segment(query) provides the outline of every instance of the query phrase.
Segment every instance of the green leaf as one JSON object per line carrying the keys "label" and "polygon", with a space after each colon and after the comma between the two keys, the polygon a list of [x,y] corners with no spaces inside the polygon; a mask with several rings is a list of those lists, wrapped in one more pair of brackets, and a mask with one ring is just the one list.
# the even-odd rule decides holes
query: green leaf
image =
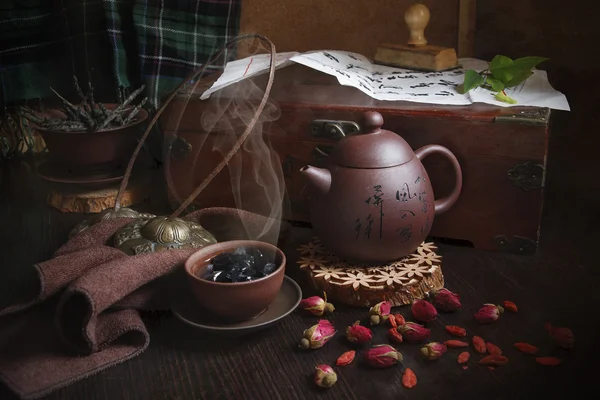
{"label": "green leaf", "polygon": [[523,82],[530,77],[533,73],[532,71],[523,71],[523,72],[516,74],[506,85],[506,87],[512,87],[517,86]]}
{"label": "green leaf", "polygon": [[487,77],[486,82],[491,86],[493,91],[501,91],[505,88],[505,84],[501,81],[493,77]]}
{"label": "green leaf", "polygon": [[506,84],[513,79],[514,75],[519,69],[514,67],[514,62],[509,58],[504,56],[498,55],[490,62],[489,67],[490,72],[494,78],[495,78]]}
{"label": "green leaf", "polygon": [[490,73],[497,79],[498,79],[504,83],[506,87],[510,87],[518,85],[528,78],[531,74],[531,69],[549,58],[537,57],[524,57],[514,60],[504,56],[496,56],[490,63]]}
{"label": "green leaf", "polygon": [[497,55],[490,61],[489,66],[490,70],[499,68],[509,66],[513,64],[513,60],[508,57],[501,55]]}
{"label": "green leaf", "polygon": [[474,70],[467,70],[465,74],[465,77],[463,87],[463,93],[466,93],[471,90],[481,85],[484,81],[484,77]]}
{"label": "green leaf", "polygon": [[505,102],[511,104],[516,104],[517,102],[516,100],[507,95],[502,91],[500,91],[495,95],[495,99],[499,101]]}
{"label": "green leaf", "polygon": [[520,68],[530,70],[539,64],[544,61],[549,60],[549,58],[530,56],[526,57],[524,57],[514,60],[514,64],[515,66],[519,66]]}

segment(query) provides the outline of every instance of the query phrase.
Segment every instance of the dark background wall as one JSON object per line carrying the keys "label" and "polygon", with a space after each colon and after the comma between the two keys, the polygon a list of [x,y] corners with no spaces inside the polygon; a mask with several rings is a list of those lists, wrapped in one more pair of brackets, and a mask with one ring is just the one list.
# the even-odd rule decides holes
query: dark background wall
{"label": "dark background wall", "polygon": [[[367,1],[349,0],[243,0],[240,22],[240,33],[260,32],[270,38],[277,47],[278,52],[334,49],[356,52],[372,58],[379,44],[388,42],[397,43],[406,43],[409,35],[404,19],[404,12],[415,0],[371,0]],[[458,35],[459,0],[418,0],[429,8],[431,19],[426,31],[426,38],[432,43],[444,46],[456,46]]]}

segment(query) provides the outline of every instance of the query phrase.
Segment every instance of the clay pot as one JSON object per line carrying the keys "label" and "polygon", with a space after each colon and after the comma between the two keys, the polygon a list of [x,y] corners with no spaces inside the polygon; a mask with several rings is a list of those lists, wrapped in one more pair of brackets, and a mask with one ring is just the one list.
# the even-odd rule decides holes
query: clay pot
{"label": "clay pot", "polygon": [[[411,254],[425,239],[430,231],[435,215],[448,210],[458,199],[462,185],[462,175],[460,166],[456,158],[447,148],[434,144],[425,146],[413,151],[406,141],[393,132],[381,129],[383,118],[378,112],[367,112],[364,117],[363,129],[364,133],[346,136],[338,142],[328,157],[326,169],[306,165],[300,171],[307,181],[309,189],[309,204],[311,224],[328,251],[347,261],[364,264],[386,263]],[[449,159],[455,172],[455,187],[448,197],[435,200],[429,177],[420,160],[434,152]]]}
{"label": "clay pot", "polygon": [[[77,176],[91,176],[98,177],[108,175],[113,175],[117,172],[123,172],[137,144],[138,137],[143,133],[143,122],[147,119],[148,115],[146,111],[141,109],[133,122],[126,126],[92,132],[80,131],[66,132],[54,131],[36,127],[37,130],[43,138],[49,153],[49,162],[53,169],[64,171]],[[65,117],[60,110],[51,109],[44,112],[43,116],[55,118]],[[109,104],[105,106],[110,109],[117,106]]]}
{"label": "clay pot", "polygon": [[[193,254],[185,261],[185,271],[199,307],[213,314],[226,322],[234,323],[250,320],[261,314],[273,301],[280,290],[285,273],[286,259],[284,253],[277,247],[265,242],[246,240],[236,240],[217,243],[204,247]],[[200,278],[208,273],[208,265],[211,259],[219,254],[226,252],[232,252],[237,248],[243,246],[257,248],[266,255],[275,255],[275,263],[279,266],[274,272],[262,278],[247,282],[227,283],[215,282]]]}

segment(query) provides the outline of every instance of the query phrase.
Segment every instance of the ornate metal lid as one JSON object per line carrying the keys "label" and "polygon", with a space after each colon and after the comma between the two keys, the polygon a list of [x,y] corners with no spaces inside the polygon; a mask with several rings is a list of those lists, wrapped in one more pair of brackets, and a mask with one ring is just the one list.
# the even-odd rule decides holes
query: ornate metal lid
{"label": "ornate metal lid", "polygon": [[76,225],[69,233],[68,237],[69,239],[93,225],[102,221],[110,219],[121,218],[132,218],[149,219],[155,217],[155,214],[144,213],[140,213],[130,208],[120,208],[118,209],[110,208],[102,211],[91,218],[83,221]]}
{"label": "ornate metal lid", "polygon": [[162,216],[149,219],[140,219],[133,221],[119,229],[113,236],[113,243],[115,247],[130,255],[134,255],[161,251],[170,249],[200,248],[217,242],[213,235],[200,225],[193,222],[177,218],[168,219],[169,217]]}
{"label": "ornate metal lid", "polygon": [[383,124],[383,118],[379,112],[370,111],[364,114],[363,129],[364,133],[355,135],[349,135],[340,140],[332,151],[330,155],[332,162],[340,166],[356,168],[381,168],[390,167],[403,164],[413,159],[415,153],[405,140],[393,132],[380,128]]}

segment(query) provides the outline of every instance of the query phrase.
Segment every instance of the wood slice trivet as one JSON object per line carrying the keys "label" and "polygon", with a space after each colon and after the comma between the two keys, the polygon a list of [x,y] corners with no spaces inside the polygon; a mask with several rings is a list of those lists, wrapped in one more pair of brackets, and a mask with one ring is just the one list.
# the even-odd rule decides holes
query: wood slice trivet
{"label": "wood slice trivet", "polygon": [[441,267],[441,256],[436,254],[437,247],[432,243],[423,242],[414,253],[396,261],[380,265],[354,265],[346,263],[333,254],[326,251],[318,238],[314,237],[308,244],[302,245],[297,249],[300,254],[298,263],[301,269],[305,271],[310,285],[315,289],[326,292],[327,296],[330,301],[353,306],[369,307],[381,301],[387,300],[391,302],[393,306],[400,306],[410,304],[416,299],[426,298],[432,290],[438,290],[444,287],[444,279]]}
{"label": "wood slice trivet", "polygon": [[[96,189],[81,189],[68,187],[64,188],[55,188],[50,191],[47,198],[47,203],[62,212],[83,213],[97,213],[114,206],[119,187],[119,182],[108,187]],[[128,207],[139,203],[146,199],[149,195],[151,190],[151,185],[147,182],[132,185],[125,190],[121,203],[122,207]]]}

